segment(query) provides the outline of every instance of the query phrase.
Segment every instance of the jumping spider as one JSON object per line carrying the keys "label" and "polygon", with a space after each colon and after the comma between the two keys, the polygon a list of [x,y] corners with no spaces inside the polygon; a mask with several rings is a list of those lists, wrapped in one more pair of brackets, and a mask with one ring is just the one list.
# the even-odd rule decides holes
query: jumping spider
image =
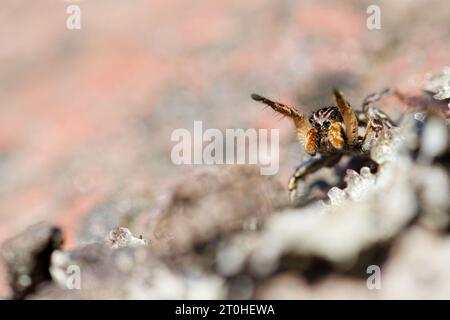
{"label": "jumping spider", "polygon": [[312,113],[308,120],[301,112],[294,108],[271,100],[256,94],[251,95],[252,99],[264,103],[277,112],[292,119],[295,125],[299,141],[304,146],[307,153],[314,156],[298,166],[289,181],[288,187],[291,199],[295,199],[297,191],[298,181],[323,167],[332,167],[345,155],[369,156],[371,143],[379,134],[383,128],[390,128],[395,125],[384,112],[374,107],[373,103],[379,100],[385,95],[395,93],[390,89],[384,89],[383,91],[366,96],[362,104],[362,111],[354,111],[341,92],[337,90],[333,91],[335,101],[337,106],[324,107]]}

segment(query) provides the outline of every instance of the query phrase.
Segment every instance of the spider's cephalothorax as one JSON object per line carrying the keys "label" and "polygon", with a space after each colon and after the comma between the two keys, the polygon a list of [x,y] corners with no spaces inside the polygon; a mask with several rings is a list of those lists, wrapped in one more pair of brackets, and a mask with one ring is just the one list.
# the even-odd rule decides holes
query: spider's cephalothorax
{"label": "spider's cephalothorax", "polygon": [[386,89],[379,93],[369,95],[363,102],[362,110],[356,114],[340,92],[334,89],[335,106],[321,108],[311,115],[308,122],[303,114],[294,108],[271,100],[256,94],[252,94],[252,98],[269,106],[274,110],[292,119],[296,127],[298,139],[305,148],[306,152],[313,156],[319,153],[319,156],[309,159],[298,167],[289,182],[289,189],[291,196],[295,196],[299,180],[325,166],[334,166],[344,154],[368,155],[373,140],[383,128],[391,128],[394,124],[384,112],[375,108],[372,104],[393,91]]}
{"label": "spider's cephalothorax", "polygon": [[343,128],[342,117],[337,107],[325,107],[313,113],[309,119],[310,126],[312,127],[308,136],[309,138],[306,144],[309,153],[314,154],[317,152],[321,154],[328,154],[343,148],[344,144],[344,140],[342,132]]}

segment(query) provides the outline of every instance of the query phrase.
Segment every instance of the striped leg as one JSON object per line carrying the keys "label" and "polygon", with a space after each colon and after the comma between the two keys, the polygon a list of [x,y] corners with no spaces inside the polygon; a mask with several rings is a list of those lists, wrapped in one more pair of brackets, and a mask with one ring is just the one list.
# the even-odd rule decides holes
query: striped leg
{"label": "striped leg", "polygon": [[323,167],[330,167],[335,165],[339,161],[342,156],[341,152],[336,154],[334,154],[327,156],[321,156],[317,158],[311,158],[307,160],[297,167],[294,173],[291,177],[289,181],[288,188],[291,201],[295,200],[297,193],[298,181],[306,177],[307,175],[315,172]]}
{"label": "striped leg", "polygon": [[297,130],[297,136],[301,144],[305,146],[309,129],[308,123],[303,114],[296,109],[278,102],[273,101],[257,94],[252,94],[251,96],[253,100],[264,103],[270,107],[275,111],[279,113],[292,119],[294,123]]}
{"label": "striped leg", "polygon": [[337,90],[334,90],[334,96],[338,109],[342,116],[344,124],[345,129],[345,133],[347,140],[347,142],[350,146],[354,146],[358,141],[358,133],[359,127],[357,118],[355,113],[349,103],[345,99],[342,93]]}
{"label": "striped leg", "polygon": [[362,108],[363,112],[367,112],[368,106],[382,99],[384,96],[396,94],[395,90],[391,88],[384,88],[383,90],[370,94],[364,98],[362,105]]}

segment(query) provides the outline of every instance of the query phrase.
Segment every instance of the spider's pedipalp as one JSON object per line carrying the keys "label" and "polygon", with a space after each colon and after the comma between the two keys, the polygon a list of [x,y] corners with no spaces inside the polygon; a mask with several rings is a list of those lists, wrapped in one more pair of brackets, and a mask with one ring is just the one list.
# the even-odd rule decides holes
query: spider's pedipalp
{"label": "spider's pedipalp", "polygon": [[317,150],[317,143],[316,145],[318,130],[314,127],[309,129],[307,135],[306,134],[305,148],[306,152],[312,156],[316,154]]}
{"label": "spider's pedipalp", "polygon": [[358,129],[359,127],[357,118],[355,113],[349,103],[345,99],[342,94],[342,93],[337,90],[333,91],[336,103],[340,113],[341,113],[343,119],[345,130],[345,134],[347,139],[347,143],[351,146],[355,145],[358,141]]}
{"label": "spider's pedipalp", "polygon": [[328,139],[335,149],[340,150],[344,148],[345,143],[344,139],[342,135],[341,126],[339,122],[333,122],[330,126],[328,130]]}
{"label": "spider's pedipalp", "polygon": [[295,125],[297,132],[297,136],[301,144],[305,146],[306,145],[308,130],[309,132],[309,127],[304,115],[294,108],[278,102],[273,101],[257,94],[252,94],[251,96],[253,100],[264,103],[270,107],[275,111],[279,113],[292,119]]}

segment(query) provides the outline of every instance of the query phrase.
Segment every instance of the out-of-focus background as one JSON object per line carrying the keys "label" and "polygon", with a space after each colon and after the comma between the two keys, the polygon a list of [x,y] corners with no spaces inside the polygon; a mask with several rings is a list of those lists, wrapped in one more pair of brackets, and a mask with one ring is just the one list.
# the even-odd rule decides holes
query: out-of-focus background
{"label": "out-of-focus background", "polygon": [[[46,220],[63,227],[66,249],[99,238],[116,225],[127,224],[124,219],[152,205],[176,179],[192,170],[192,166],[174,166],[170,160],[171,146],[170,135],[175,128],[192,129],[194,120],[202,120],[205,128],[281,128],[280,172],[276,177],[283,185],[302,156],[289,120],[278,118],[250,99],[250,93],[255,92],[301,107],[305,112],[331,103],[330,88],[337,86],[357,107],[365,95],[387,86],[394,86],[406,92],[421,90],[426,72],[435,72],[450,62],[450,1],[344,1],[212,1],[150,0],[42,1],[3,0],[0,17],[0,243],[35,222]],[[81,9],[81,30],[66,29],[66,7],[76,3]],[[369,30],[366,25],[367,6],[377,4],[381,10],[381,30]]]}

